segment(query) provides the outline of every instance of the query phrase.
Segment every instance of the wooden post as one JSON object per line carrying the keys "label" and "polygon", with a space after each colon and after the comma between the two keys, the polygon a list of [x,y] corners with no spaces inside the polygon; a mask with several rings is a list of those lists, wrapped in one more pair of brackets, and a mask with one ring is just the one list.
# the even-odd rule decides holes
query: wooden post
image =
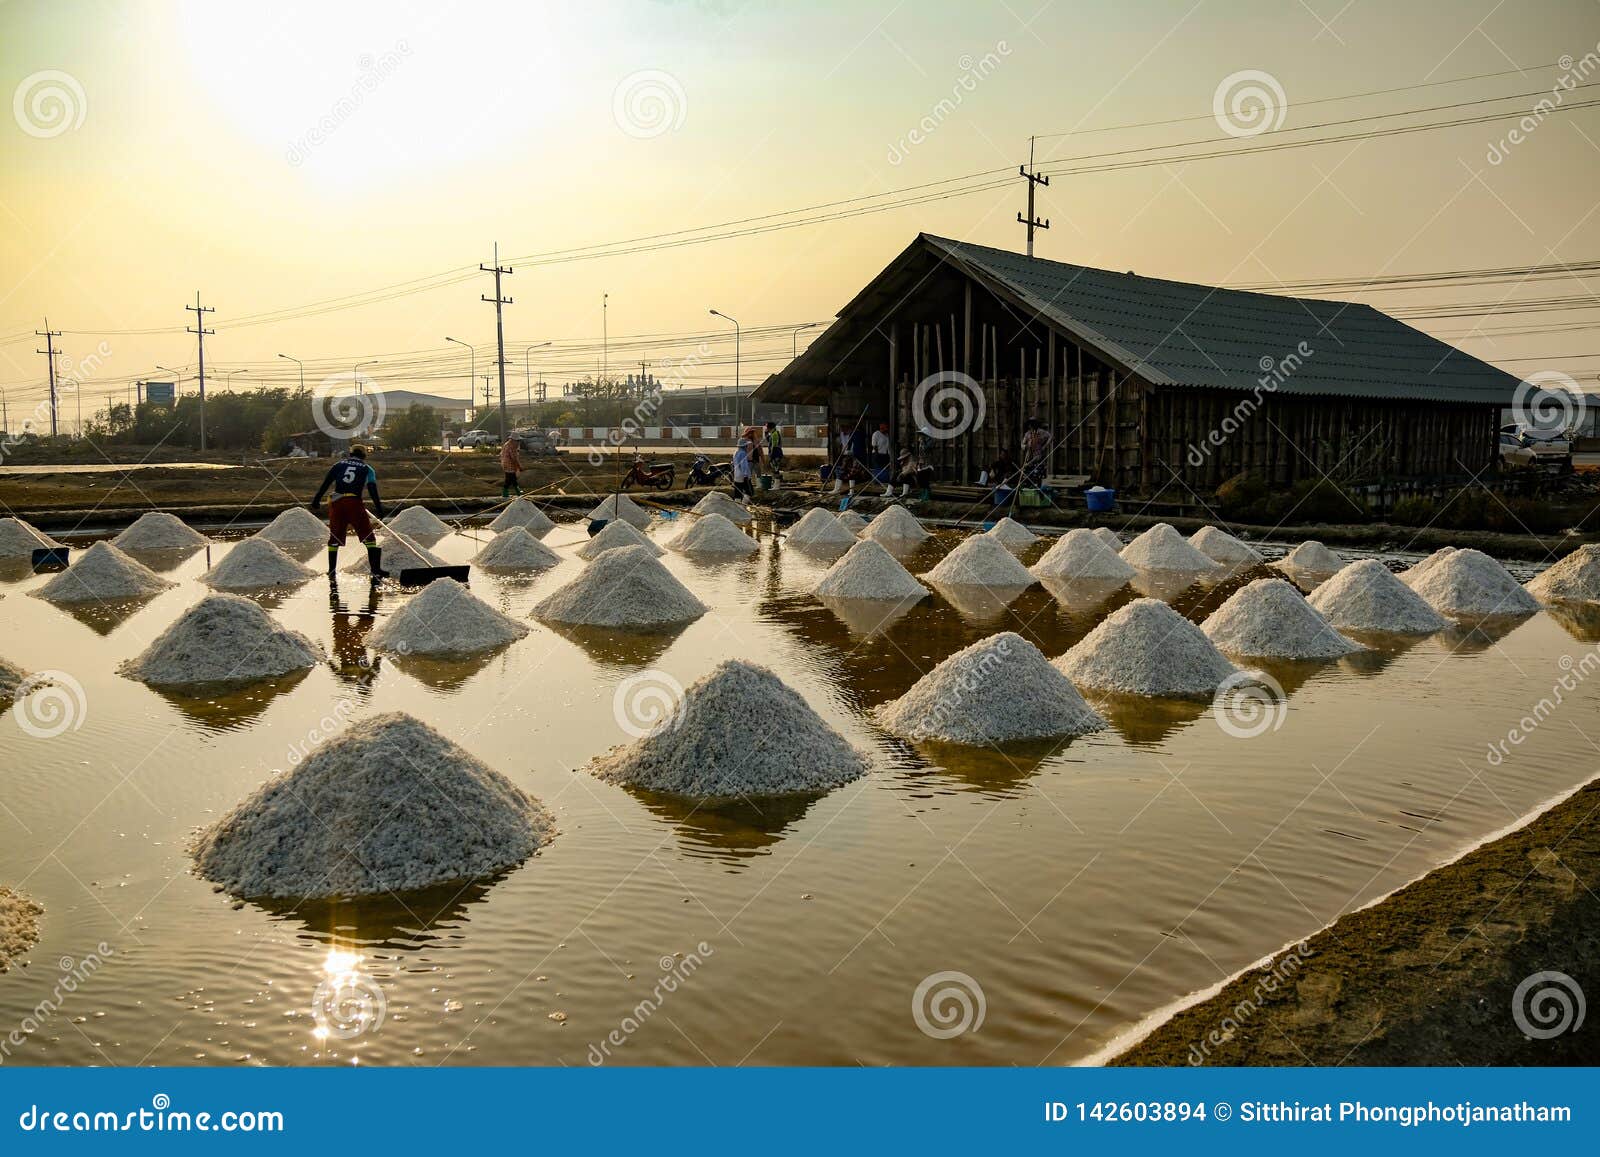
{"label": "wooden post", "polygon": [[[964,339],[962,343],[961,358],[962,372],[971,377],[971,350],[973,303],[972,282],[970,277],[964,277],[963,329]],[[974,432],[969,430],[962,440],[962,469],[961,478],[963,486],[970,483],[972,470],[972,460],[971,449]]]}

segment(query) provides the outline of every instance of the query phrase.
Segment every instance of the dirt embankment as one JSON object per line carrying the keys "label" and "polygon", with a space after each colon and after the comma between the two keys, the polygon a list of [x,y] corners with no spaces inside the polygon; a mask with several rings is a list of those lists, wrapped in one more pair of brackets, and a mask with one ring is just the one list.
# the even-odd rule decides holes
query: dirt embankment
{"label": "dirt embankment", "polygon": [[[1598,780],[1517,830],[1418,880],[1375,906],[1345,915],[1327,929],[1227,984],[1219,993],[1173,1017],[1111,1062],[1120,1065],[1575,1065],[1600,1063],[1600,1026],[1591,1015],[1576,1023],[1583,996],[1600,997],[1600,786]],[[1539,973],[1560,973],[1570,979],[1536,978]],[[1565,1031],[1537,1037],[1561,1025]]]}

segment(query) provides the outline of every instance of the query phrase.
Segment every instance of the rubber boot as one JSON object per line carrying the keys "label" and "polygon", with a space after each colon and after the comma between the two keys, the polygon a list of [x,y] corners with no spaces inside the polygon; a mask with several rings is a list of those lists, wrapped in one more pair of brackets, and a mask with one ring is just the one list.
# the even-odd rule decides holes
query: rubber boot
{"label": "rubber boot", "polygon": [[330,547],[327,552],[327,572],[330,580],[336,581],[338,552],[336,548]]}
{"label": "rubber boot", "polygon": [[371,577],[376,580],[388,577],[390,573],[381,568],[381,547],[375,544],[370,544],[366,547]]}
{"label": "rubber boot", "polygon": [[908,483],[903,483],[901,487],[900,496],[903,498],[908,496],[910,489]]}
{"label": "rubber boot", "polygon": [[833,483],[831,491],[832,494],[838,494],[842,487],[841,481],[836,478]]}

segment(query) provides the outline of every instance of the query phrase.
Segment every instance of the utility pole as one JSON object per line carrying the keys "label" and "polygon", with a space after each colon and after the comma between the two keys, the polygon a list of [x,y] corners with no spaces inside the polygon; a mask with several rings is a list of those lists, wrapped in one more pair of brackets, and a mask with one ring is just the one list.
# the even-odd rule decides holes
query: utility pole
{"label": "utility pole", "polygon": [[504,439],[510,434],[507,416],[505,374],[506,367],[503,328],[503,305],[513,303],[512,299],[501,295],[501,277],[515,272],[511,267],[501,267],[498,263],[498,243],[494,247],[494,265],[490,267],[480,264],[480,271],[493,272],[495,280],[495,297],[482,296],[482,300],[496,304],[497,364],[499,387],[500,438]]}
{"label": "utility pole", "polygon": [[200,410],[200,449],[203,453],[207,448],[205,378],[205,367],[203,351],[203,336],[214,335],[215,331],[204,327],[204,314],[215,312],[214,307],[203,307],[197,290],[195,306],[185,306],[185,310],[196,312],[196,324],[192,327],[186,327],[186,332],[193,333],[197,336],[199,404]]}
{"label": "utility pole", "polygon": [[1048,176],[1043,176],[1032,170],[1034,165],[1034,138],[1030,136],[1030,156],[1027,166],[1019,166],[1019,173],[1027,179],[1027,216],[1017,214],[1017,222],[1025,224],[1027,231],[1027,256],[1032,257],[1034,253],[1034,234],[1036,229],[1049,229],[1049,219],[1040,220],[1035,214],[1035,194],[1037,185],[1049,186]]}
{"label": "utility pole", "polygon": [[[486,373],[483,377],[483,385],[484,407],[486,411],[489,408],[491,400],[491,376]],[[502,428],[502,437],[506,433]],[[504,416],[502,409],[502,424]]]}
{"label": "utility pole", "polygon": [[47,355],[51,425],[51,437],[57,436],[58,430],[57,403],[56,358],[60,352],[55,350],[53,344],[54,337],[61,336],[61,331],[51,331],[46,317],[44,323],[46,327],[44,331],[35,331],[37,336],[45,336],[47,345],[46,349],[35,352]]}
{"label": "utility pole", "polygon": [[643,360],[638,363],[640,367],[641,372],[638,385],[638,391],[641,396],[649,393],[648,382],[648,369],[651,363]]}
{"label": "utility pole", "polygon": [[602,317],[603,345],[602,364],[599,388],[602,392],[605,387],[604,383],[608,372],[608,293],[602,293]]}

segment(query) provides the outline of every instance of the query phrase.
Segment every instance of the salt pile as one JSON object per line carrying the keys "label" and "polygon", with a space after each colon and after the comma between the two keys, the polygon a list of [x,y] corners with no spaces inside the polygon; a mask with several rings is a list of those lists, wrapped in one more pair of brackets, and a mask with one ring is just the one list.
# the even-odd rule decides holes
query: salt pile
{"label": "salt pile", "polygon": [[1429,634],[1449,626],[1448,621],[1377,559],[1364,559],[1345,567],[1316,589],[1307,601],[1333,626],[1341,630],[1417,634]]}
{"label": "salt pile", "polygon": [[203,575],[201,581],[212,588],[224,590],[253,590],[297,585],[313,576],[316,572],[292,558],[270,540],[252,537],[235,544],[222,560]]}
{"label": "salt pile", "polygon": [[425,507],[413,506],[407,508],[393,518],[384,520],[384,527],[396,534],[402,535],[424,546],[432,546],[452,532],[452,528]]}
{"label": "salt pile", "polygon": [[975,534],[969,536],[922,577],[934,583],[987,587],[1027,587],[1035,581],[1033,575],[1020,563],[1000,540],[988,534]]}
{"label": "salt pile", "polygon": [[31,593],[50,602],[66,604],[141,598],[151,596],[174,585],[107,541],[95,543],[65,570]]}
{"label": "salt pile", "polygon": [[1059,538],[1031,569],[1031,574],[1040,579],[1125,581],[1135,576],[1136,570],[1105,544],[1098,531],[1077,527]]}
{"label": "salt pile", "polygon": [[1234,593],[1203,623],[1202,632],[1222,651],[1244,656],[1305,660],[1336,658],[1364,648],[1339,634],[1306,600],[1299,590],[1283,579],[1264,578],[1253,581]]}
{"label": "salt pile", "polygon": [[316,899],[396,893],[490,877],[520,864],[555,836],[555,821],[542,805],[504,777],[420,721],[398,712],[374,717],[324,743],[288,773],[269,780],[221,819],[197,834],[191,848],[199,874],[241,897]]}
{"label": "salt pile", "polygon": [[26,521],[12,517],[0,518],[0,558],[30,558],[33,550],[58,547],[62,545],[39,531]]}
{"label": "salt pile", "polygon": [[1080,688],[1132,695],[1177,698],[1211,698],[1219,684],[1236,670],[1201,630],[1159,599],[1141,598],[1117,610],[1054,663]]}
{"label": "salt pile", "polygon": [[732,522],[720,514],[714,513],[701,516],[677,535],[668,545],[675,550],[688,555],[732,557],[744,556],[755,552],[758,548],[757,543]]}
{"label": "salt pile", "polygon": [[315,666],[322,658],[316,645],[304,636],[277,624],[255,601],[233,594],[211,594],[183,613],[138,656],[121,664],[121,673],[151,685],[164,686],[246,682],[275,677]]}
{"label": "salt pile", "polygon": [[302,545],[326,541],[329,534],[327,527],[320,518],[305,507],[297,506],[285,510],[275,517],[273,521],[256,533],[253,537],[282,545]]}
{"label": "salt pile", "polygon": [[535,605],[534,614],[543,620],[565,624],[610,627],[658,628],[689,622],[709,609],[673,576],[646,547],[629,546],[603,552],[575,580]]}
{"label": "salt pile", "polygon": [[1225,531],[1208,524],[1191,536],[1190,543],[1215,562],[1227,565],[1237,565],[1261,562],[1263,557],[1257,550]]}
{"label": "salt pile", "polygon": [[205,537],[188,527],[173,514],[151,511],[144,514],[110,541],[122,551],[154,551],[184,549],[205,544]]}
{"label": "salt pile", "polygon": [[1275,565],[1280,567],[1318,574],[1330,574],[1335,573],[1347,565],[1345,561],[1317,540],[1307,540],[1296,547]]}
{"label": "salt pile", "polygon": [[[498,534],[487,546],[474,557],[473,562],[486,569],[503,570],[544,570],[556,566],[561,560],[558,554],[539,540],[529,529],[519,525],[513,525]],[[615,525],[627,526],[626,522]]]}
{"label": "salt pile", "polygon": [[890,732],[911,740],[935,740],[974,745],[1084,733],[1104,728],[1106,721],[1088,706],[1067,677],[1032,644],[1014,632],[1005,632],[982,640],[949,657],[922,678],[899,699],[879,707],[873,715]]}
{"label": "salt pile", "polygon": [[27,672],[6,660],[0,658],[0,701],[8,701],[14,698],[18,689],[27,678]]}
{"label": "salt pile", "polygon": [[864,538],[851,547],[824,575],[812,592],[817,596],[840,599],[915,600],[927,596],[927,589],[878,542]]}
{"label": "salt pile", "polygon": [[645,547],[652,555],[659,556],[665,552],[651,540],[628,522],[619,519],[608,522],[604,528],[580,546],[576,553],[582,559],[591,560],[608,551],[622,547],[635,546]]}
{"label": "salt pile", "polygon": [[1120,555],[1125,545],[1120,537],[1113,531],[1106,527],[1095,527],[1092,532],[1110,549]]}
{"label": "salt pile", "polygon": [[609,521],[619,519],[624,520],[641,530],[650,524],[650,514],[625,495],[616,494],[606,498],[589,512],[588,518],[592,521],[601,520]]}
{"label": "salt pile", "polygon": [[840,524],[854,536],[860,533],[868,524],[868,520],[854,510],[847,509],[837,513],[835,517]]}
{"label": "salt pile", "polygon": [[45,910],[40,905],[6,887],[0,887],[0,973],[4,973],[38,942],[39,920]]}
{"label": "salt pile", "polygon": [[1140,571],[1202,572],[1213,569],[1217,563],[1188,542],[1170,524],[1160,523],[1148,529],[1122,549],[1121,558]]}
{"label": "salt pile", "polygon": [[1497,561],[1476,549],[1459,549],[1451,552],[1412,585],[1413,589],[1440,613],[1456,617],[1527,616],[1538,609],[1538,601],[1514,579]]}
{"label": "salt pile", "polygon": [[1398,577],[1407,585],[1415,588],[1416,583],[1444,561],[1446,557],[1457,549],[1451,545],[1441,548],[1404,571]]}
{"label": "salt pile", "polygon": [[1600,546],[1586,544],[1569,554],[1525,585],[1526,589],[1541,602],[1575,602],[1600,600]]}
{"label": "salt pile", "polygon": [[499,532],[516,527],[521,527],[537,538],[541,538],[557,525],[533,503],[518,496],[489,525],[489,529]]}
{"label": "salt pile", "polygon": [[704,516],[714,514],[720,515],[731,522],[741,525],[749,524],[753,520],[750,511],[740,503],[735,501],[720,491],[714,491],[704,496],[691,510],[692,514]]}
{"label": "salt pile", "polygon": [[[444,562],[419,543],[388,533],[380,532],[377,539],[381,549],[381,567],[395,577],[404,569],[444,566]],[[360,543],[354,545],[355,557],[341,569],[347,573],[366,572],[369,568],[367,553]]]}
{"label": "salt pile", "polygon": [[367,641],[374,648],[392,653],[426,655],[466,655],[503,646],[529,633],[525,625],[505,615],[471,593],[462,583],[444,577],[434,581],[371,632]]}
{"label": "salt pile", "polygon": [[872,519],[860,533],[861,538],[874,541],[920,542],[928,537],[928,533],[916,518],[904,507],[897,504],[888,506]]}
{"label": "salt pile", "polygon": [[850,547],[856,540],[852,531],[843,525],[839,518],[820,508],[812,508],[790,528],[786,537],[789,544],[796,546],[829,547]]}
{"label": "salt pile", "polygon": [[744,661],[728,659],[686,689],[676,712],[660,727],[631,744],[615,748],[591,762],[590,770],[602,780],[647,790],[704,799],[821,792],[854,780],[867,771],[867,760],[771,671]]}
{"label": "salt pile", "polygon": [[1026,527],[1008,515],[996,523],[986,533],[994,537],[1010,550],[1019,553],[1038,541],[1038,536]]}

